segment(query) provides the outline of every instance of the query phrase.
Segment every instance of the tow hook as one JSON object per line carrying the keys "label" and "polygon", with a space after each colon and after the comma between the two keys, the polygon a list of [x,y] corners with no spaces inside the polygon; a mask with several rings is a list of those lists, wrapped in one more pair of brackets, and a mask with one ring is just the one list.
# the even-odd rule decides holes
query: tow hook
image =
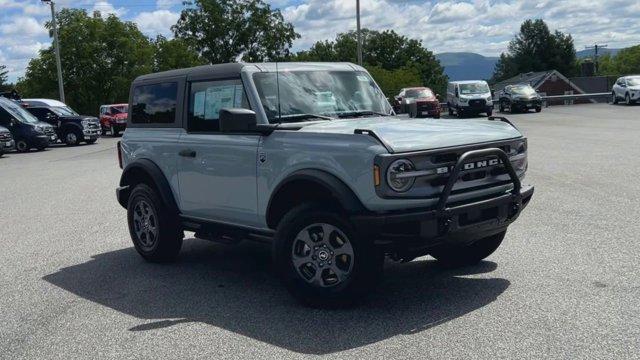
{"label": "tow hook", "polygon": [[517,202],[512,204],[511,211],[509,217],[511,218],[515,217],[519,213],[521,206],[519,202]]}
{"label": "tow hook", "polygon": [[449,232],[451,226],[453,222],[453,220],[451,216],[445,216],[447,217],[443,217],[440,223],[440,233],[443,235]]}

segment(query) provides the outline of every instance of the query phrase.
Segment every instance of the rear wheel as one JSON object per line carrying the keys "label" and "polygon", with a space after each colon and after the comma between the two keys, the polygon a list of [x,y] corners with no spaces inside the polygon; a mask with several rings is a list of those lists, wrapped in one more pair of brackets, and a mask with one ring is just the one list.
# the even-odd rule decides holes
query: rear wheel
{"label": "rear wheel", "polygon": [[537,106],[535,109],[535,110],[537,113],[541,112],[542,109],[541,106]]}
{"label": "rear wheel", "polygon": [[291,294],[302,303],[316,307],[340,307],[352,305],[359,301],[375,287],[381,277],[384,258],[368,240],[361,237],[341,213],[320,204],[311,203],[298,206],[287,213],[279,223],[274,240],[273,251],[275,266],[280,277]]}
{"label": "rear wheel", "polygon": [[129,231],[134,245],[139,254],[149,262],[165,262],[174,260],[180,251],[184,234],[179,224],[177,214],[171,214],[154,190],[146,184],[138,184],[130,194],[127,209]]}
{"label": "rear wheel", "polygon": [[441,245],[433,249],[429,254],[439,261],[439,262],[448,267],[458,267],[476,264],[490,255],[499,247],[505,236],[506,230],[500,233],[480,239],[468,245],[446,244]]}
{"label": "rear wheel", "polygon": [[462,118],[464,116],[463,112],[461,108],[456,108],[456,113],[458,118]]}

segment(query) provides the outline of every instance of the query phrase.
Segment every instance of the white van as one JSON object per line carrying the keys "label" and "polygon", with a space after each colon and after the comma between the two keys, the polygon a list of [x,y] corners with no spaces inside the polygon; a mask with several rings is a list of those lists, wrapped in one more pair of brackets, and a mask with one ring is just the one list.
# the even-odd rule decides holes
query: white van
{"label": "white van", "polygon": [[447,88],[447,103],[449,115],[454,115],[454,111],[460,118],[466,114],[471,115],[477,115],[481,113],[486,113],[488,117],[492,115],[493,107],[492,95],[489,87],[486,81],[478,80],[472,80],[470,81],[459,81],[449,82]]}

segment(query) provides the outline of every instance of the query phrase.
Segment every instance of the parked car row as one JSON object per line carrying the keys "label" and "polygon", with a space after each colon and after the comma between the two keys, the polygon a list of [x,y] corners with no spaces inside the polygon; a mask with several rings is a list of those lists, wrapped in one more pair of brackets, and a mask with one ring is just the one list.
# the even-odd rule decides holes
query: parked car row
{"label": "parked car row", "polygon": [[96,142],[100,136],[108,132],[113,136],[118,136],[126,127],[128,108],[128,104],[122,104],[104,105],[100,107],[100,119],[92,116],[81,115],[62,102],[56,100],[35,98],[22,99],[17,95],[8,97],[0,95],[0,156],[7,151],[14,149],[19,152],[26,152],[32,149],[42,150],[59,141],[73,147],[81,143],[92,144]]}

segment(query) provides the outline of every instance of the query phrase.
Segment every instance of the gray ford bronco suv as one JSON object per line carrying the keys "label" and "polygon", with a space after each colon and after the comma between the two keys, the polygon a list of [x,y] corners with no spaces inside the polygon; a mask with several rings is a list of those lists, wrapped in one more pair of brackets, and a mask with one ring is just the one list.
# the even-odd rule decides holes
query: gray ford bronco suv
{"label": "gray ford bronco suv", "polygon": [[352,304],[371,291],[382,275],[384,256],[403,262],[429,254],[448,266],[475,264],[497,250],[508,228],[532,198],[533,187],[521,185],[527,169],[527,139],[504,117],[478,120],[414,119],[396,116],[379,87],[364,68],[348,63],[239,63],[197,67],[141,76],[132,83],[128,124],[117,151],[123,171],[117,193],[118,202],[128,210],[129,231],[136,249],[144,259],[157,262],[174,260],[180,251],[184,231],[193,231],[198,238],[228,242],[249,239],[271,242],[276,270],[291,294],[311,306],[340,306]]}

